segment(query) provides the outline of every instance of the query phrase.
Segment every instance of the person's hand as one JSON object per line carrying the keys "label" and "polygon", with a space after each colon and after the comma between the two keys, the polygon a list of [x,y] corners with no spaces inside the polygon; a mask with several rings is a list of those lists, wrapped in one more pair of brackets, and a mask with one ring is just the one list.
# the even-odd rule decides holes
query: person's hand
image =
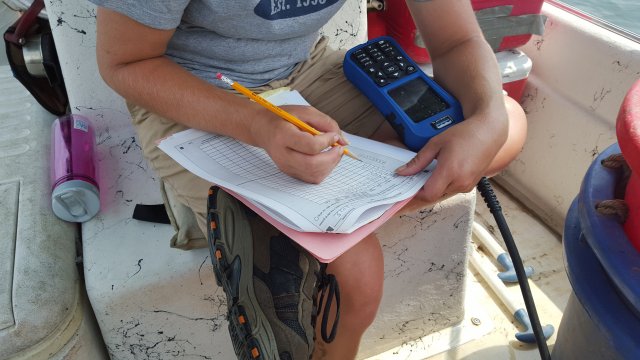
{"label": "person's hand", "polygon": [[[347,144],[340,134],[342,134],[338,125],[333,119],[311,106],[289,105],[280,107],[324,134],[318,135],[313,135],[299,129],[292,124],[269,112],[265,118],[256,121],[255,134],[259,146],[263,148],[269,155],[281,171],[293,177],[306,182],[317,184],[326,178],[340,161],[343,150],[342,146]],[[325,150],[336,142],[341,145]]]}
{"label": "person's hand", "polygon": [[506,113],[499,111],[491,120],[487,116],[475,115],[432,138],[418,153],[410,162],[395,171],[400,175],[413,175],[424,169],[432,160],[437,159],[437,164],[431,176],[417,196],[420,200],[431,203],[458,193],[471,191],[482,177],[486,175],[486,170],[506,140],[508,129]]}

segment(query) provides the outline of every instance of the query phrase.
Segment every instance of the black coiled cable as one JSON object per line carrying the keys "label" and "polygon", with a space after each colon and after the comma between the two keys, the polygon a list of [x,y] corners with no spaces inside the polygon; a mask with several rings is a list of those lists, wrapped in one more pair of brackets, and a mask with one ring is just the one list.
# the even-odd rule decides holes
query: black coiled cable
{"label": "black coiled cable", "polygon": [[477,188],[494,217],[500,232],[503,238],[509,254],[513,263],[524,301],[531,323],[541,357],[544,360],[549,360],[551,359],[548,347],[543,332],[525,271],[522,261],[509,228],[505,219],[500,205],[487,178],[483,177],[478,184]]}

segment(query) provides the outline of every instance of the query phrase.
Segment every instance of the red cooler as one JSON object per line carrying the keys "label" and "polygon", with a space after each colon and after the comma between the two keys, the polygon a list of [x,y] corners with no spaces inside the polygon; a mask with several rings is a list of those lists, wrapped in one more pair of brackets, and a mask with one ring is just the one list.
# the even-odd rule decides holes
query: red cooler
{"label": "red cooler", "polygon": [[384,18],[384,12],[382,11],[373,9],[367,12],[367,33],[368,39],[371,39],[386,35],[387,35],[386,24]]}
{"label": "red cooler", "polygon": [[[540,14],[544,0],[472,0],[471,3],[483,33],[495,52],[518,47],[527,43],[531,38],[533,34],[542,35],[544,28],[545,17]],[[421,63],[426,63],[430,61],[422,39],[418,32],[404,0],[385,0],[384,17],[387,33],[394,38],[414,61]]]}
{"label": "red cooler", "polygon": [[620,148],[624,157],[630,168],[631,172],[624,198],[628,207],[628,216],[624,225],[624,229],[627,236],[638,251],[640,251],[640,80],[637,80],[632,87],[627,93],[619,111],[616,124],[616,133]]}

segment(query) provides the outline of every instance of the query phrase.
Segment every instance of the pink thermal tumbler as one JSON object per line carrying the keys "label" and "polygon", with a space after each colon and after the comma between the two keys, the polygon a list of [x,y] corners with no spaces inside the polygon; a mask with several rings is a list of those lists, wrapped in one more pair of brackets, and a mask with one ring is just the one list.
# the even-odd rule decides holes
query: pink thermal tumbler
{"label": "pink thermal tumbler", "polygon": [[84,222],[96,215],[100,208],[99,189],[96,177],[96,168],[94,158],[95,140],[93,127],[89,120],[82,116],[72,114],[56,119],[52,126],[51,178],[52,182],[52,208],[56,216],[66,221],[75,222]]}

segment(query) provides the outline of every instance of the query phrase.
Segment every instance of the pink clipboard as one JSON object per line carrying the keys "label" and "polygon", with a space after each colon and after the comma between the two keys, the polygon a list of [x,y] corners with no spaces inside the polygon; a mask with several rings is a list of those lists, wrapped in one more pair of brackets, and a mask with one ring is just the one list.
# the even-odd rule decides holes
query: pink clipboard
{"label": "pink clipboard", "polygon": [[323,263],[329,263],[351,248],[382,225],[407,203],[411,200],[411,197],[395,204],[379,218],[359,228],[353,232],[348,234],[342,233],[328,233],[302,232],[291,229],[278,221],[241,196],[225,188],[225,190],[259,215],[283,233],[292,239]]}

